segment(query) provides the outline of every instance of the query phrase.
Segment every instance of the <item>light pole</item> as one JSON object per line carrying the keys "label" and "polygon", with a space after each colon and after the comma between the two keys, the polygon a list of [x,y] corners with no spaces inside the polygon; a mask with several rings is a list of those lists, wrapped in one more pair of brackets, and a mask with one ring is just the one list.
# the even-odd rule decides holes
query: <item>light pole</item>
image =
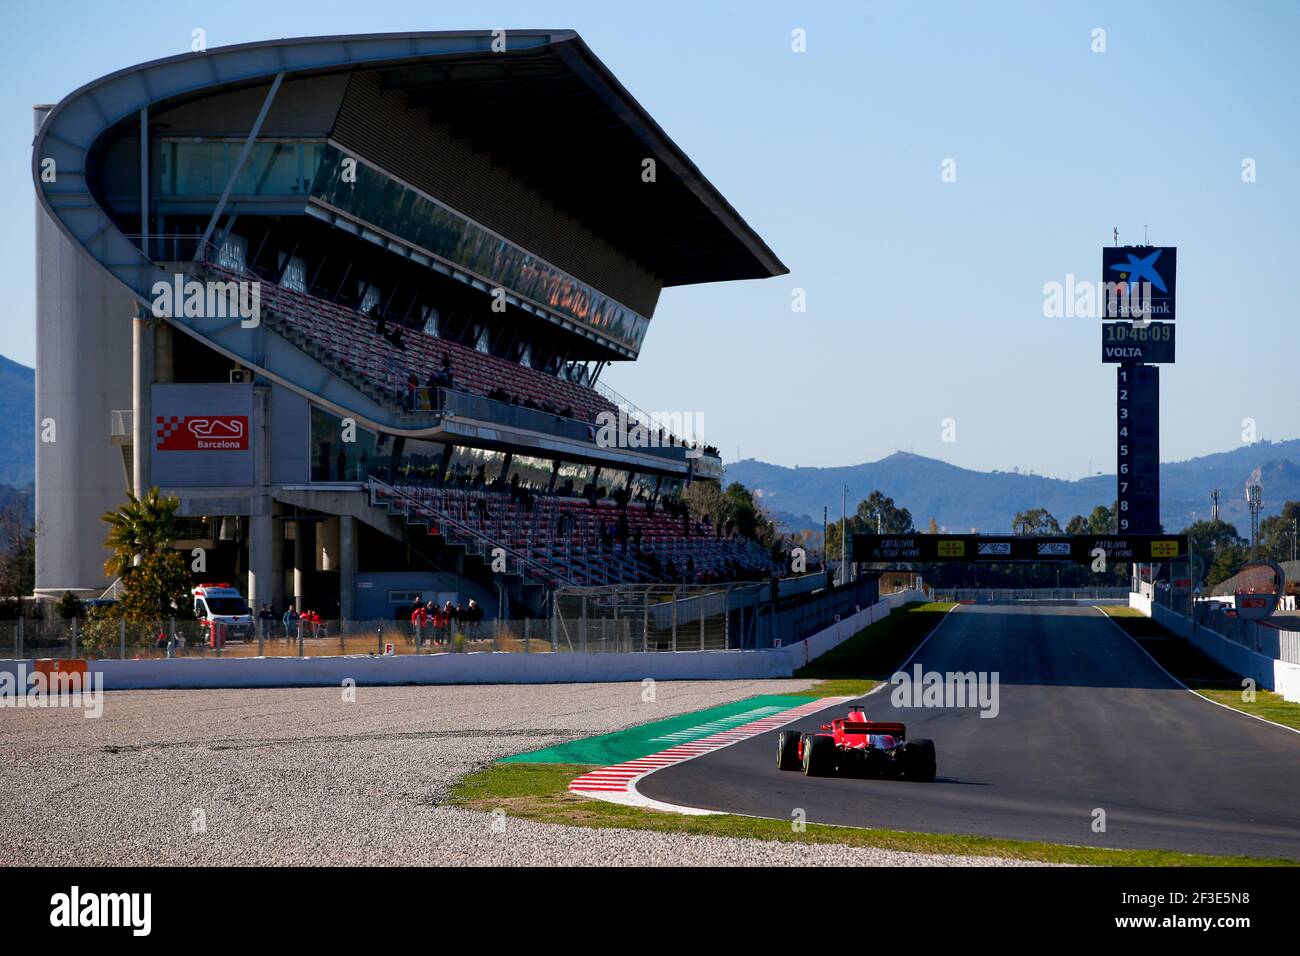
{"label": "light pole", "polygon": [[841,585],[847,582],[846,567],[845,563],[846,555],[846,542],[845,535],[846,513],[847,485],[842,486],[842,508],[840,538],[840,573],[839,577]]}

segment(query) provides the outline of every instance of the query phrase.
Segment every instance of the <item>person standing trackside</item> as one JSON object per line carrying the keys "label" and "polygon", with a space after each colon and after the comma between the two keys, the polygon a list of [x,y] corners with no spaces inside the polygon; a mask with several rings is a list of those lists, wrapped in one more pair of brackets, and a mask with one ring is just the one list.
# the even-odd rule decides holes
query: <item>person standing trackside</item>
{"label": "person standing trackside", "polygon": [[297,634],[298,615],[293,605],[290,603],[282,619],[284,625],[286,638],[296,638]]}
{"label": "person standing trackside", "polygon": [[411,615],[411,621],[414,629],[417,645],[423,643],[423,632],[427,622],[427,614],[424,606],[417,601],[415,604],[415,608]]}

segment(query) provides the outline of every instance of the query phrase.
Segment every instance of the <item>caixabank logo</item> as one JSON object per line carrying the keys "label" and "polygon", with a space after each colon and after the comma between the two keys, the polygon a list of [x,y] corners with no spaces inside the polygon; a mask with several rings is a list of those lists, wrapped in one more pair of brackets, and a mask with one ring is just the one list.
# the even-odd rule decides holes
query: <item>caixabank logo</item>
{"label": "caixabank logo", "polygon": [[240,451],[248,449],[248,417],[239,415],[209,415],[205,416],[157,416],[156,421],[156,451]]}

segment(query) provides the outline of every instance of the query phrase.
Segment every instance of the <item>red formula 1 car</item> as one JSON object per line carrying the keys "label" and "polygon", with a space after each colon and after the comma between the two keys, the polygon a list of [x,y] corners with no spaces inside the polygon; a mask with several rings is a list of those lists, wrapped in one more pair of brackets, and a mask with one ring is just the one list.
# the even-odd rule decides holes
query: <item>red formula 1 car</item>
{"label": "red formula 1 car", "polygon": [[836,773],[899,778],[931,782],[936,777],[936,751],[931,740],[920,738],[907,741],[905,724],[867,721],[862,711],[851,711],[847,717],[822,725],[820,733],[802,734],[796,731],[783,731],[778,734],[777,765],[780,770],[802,770],[806,776],[830,775]]}

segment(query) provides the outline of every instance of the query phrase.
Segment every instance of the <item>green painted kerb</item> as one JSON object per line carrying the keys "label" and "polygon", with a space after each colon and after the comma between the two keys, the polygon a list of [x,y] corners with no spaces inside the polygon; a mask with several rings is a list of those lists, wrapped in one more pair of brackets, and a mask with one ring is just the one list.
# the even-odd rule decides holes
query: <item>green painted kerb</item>
{"label": "green painted kerb", "polygon": [[559,763],[609,765],[635,759],[670,748],[675,745],[695,740],[810,703],[810,698],[778,695],[760,695],[732,703],[653,722],[624,730],[571,742],[505,758],[500,762]]}

